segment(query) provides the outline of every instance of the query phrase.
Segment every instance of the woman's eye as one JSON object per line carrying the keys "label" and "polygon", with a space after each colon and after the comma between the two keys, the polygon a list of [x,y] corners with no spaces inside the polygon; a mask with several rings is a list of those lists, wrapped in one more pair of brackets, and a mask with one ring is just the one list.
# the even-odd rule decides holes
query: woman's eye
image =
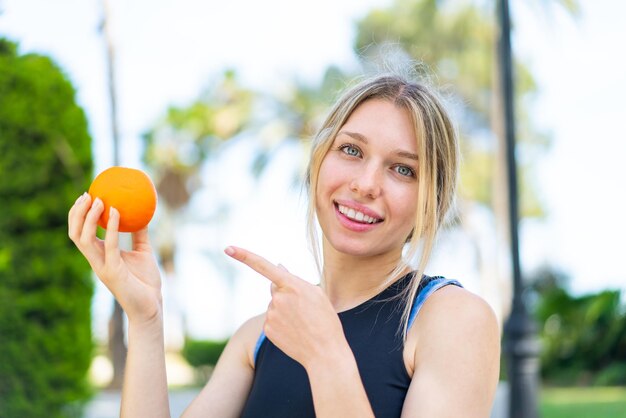
{"label": "woman's eye", "polygon": [[356,147],[352,145],[348,144],[343,144],[340,148],[344,153],[350,156],[356,157],[360,156],[360,150]]}
{"label": "woman's eye", "polygon": [[409,168],[410,167],[399,165],[401,166],[396,166],[395,169],[397,173],[403,176],[412,177],[414,177],[415,174],[413,169]]}

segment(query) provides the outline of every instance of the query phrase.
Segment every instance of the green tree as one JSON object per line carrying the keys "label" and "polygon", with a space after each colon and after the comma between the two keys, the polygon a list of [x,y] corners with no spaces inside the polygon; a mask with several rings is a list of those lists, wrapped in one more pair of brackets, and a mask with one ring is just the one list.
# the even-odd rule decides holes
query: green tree
{"label": "green tree", "polygon": [[301,147],[303,157],[301,161],[300,169],[293,178],[294,185],[301,184],[308,158],[312,138],[325,117],[330,105],[354,75],[342,70],[338,66],[331,65],[324,72],[319,82],[314,84],[304,82],[295,77],[285,83],[279,94],[271,93],[267,100],[271,104],[272,114],[261,131],[273,132],[273,135],[261,135],[264,139],[252,171],[255,176],[260,176],[265,167],[282,145],[290,141],[296,141]]}
{"label": "green tree", "polygon": [[144,134],[144,147],[143,159],[154,175],[164,204],[169,211],[178,211],[186,206],[197,185],[197,175],[204,162],[219,151],[222,145],[244,130],[251,121],[255,93],[240,86],[234,71],[226,70],[220,79],[196,100],[184,107],[170,107],[163,118],[156,123],[154,127]]}
{"label": "green tree", "polygon": [[87,189],[92,171],[91,141],[84,112],[75,102],[75,91],[65,75],[49,58],[35,54],[19,55],[16,44],[0,38],[0,198],[0,346],[0,415],[8,417],[60,417],[78,414],[81,404],[90,393],[87,376],[92,354],[90,305],[93,288],[89,266],[67,237],[67,212],[79,194]]}
{"label": "green tree", "polygon": [[567,277],[559,272],[545,268],[535,274],[531,291],[533,312],[536,319],[542,326],[540,332],[542,342],[541,367],[542,376],[548,383],[564,385],[588,384],[593,383],[604,385],[624,385],[626,381],[626,312],[620,290],[607,290],[575,296],[568,291]]}

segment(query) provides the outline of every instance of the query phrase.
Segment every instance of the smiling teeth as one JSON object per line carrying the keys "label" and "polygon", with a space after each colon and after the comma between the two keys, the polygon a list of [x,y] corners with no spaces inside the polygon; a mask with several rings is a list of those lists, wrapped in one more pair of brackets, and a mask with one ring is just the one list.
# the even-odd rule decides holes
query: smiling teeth
{"label": "smiling teeth", "polygon": [[379,220],[371,217],[346,206],[338,205],[339,212],[343,214],[347,217],[356,221],[371,224],[375,223]]}

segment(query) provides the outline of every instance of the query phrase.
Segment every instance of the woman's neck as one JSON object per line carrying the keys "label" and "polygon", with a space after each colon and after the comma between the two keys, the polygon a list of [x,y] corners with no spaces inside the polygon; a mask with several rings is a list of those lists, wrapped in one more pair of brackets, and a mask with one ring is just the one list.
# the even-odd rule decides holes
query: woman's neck
{"label": "woman's neck", "polygon": [[378,294],[391,284],[386,280],[391,272],[396,268],[401,257],[401,248],[397,252],[365,257],[357,257],[338,252],[325,242],[323,250],[324,261],[322,287],[338,313],[354,307]]}

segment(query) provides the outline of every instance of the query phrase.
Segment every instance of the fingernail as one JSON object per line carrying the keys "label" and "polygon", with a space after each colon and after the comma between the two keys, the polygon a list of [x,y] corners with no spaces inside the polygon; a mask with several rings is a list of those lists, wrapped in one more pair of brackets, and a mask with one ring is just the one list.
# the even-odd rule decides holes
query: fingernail
{"label": "fingernail", "polygon": [[232,256],[234,255],[235,251],[233,247],[229,246],[223,251],[227,254],[227,255]]}
{"label": "fingernail", "polygon": [[76,199],[75,204],[76,205],[81,204],[85,199],[86,192],[85,192],[82,194]]}
{"label": "fingernail", "polygon": [[109,210],[109,216],[114,216],[115,213],[118,212],[117,209],[115,209],[112,205]]}
{"label": "fingernail", "polygon": [[95,207],[102,205],[103,205],[102,201],[99,197],[95,197],[97,198],[95,199],[92,206],[97,206]]}

